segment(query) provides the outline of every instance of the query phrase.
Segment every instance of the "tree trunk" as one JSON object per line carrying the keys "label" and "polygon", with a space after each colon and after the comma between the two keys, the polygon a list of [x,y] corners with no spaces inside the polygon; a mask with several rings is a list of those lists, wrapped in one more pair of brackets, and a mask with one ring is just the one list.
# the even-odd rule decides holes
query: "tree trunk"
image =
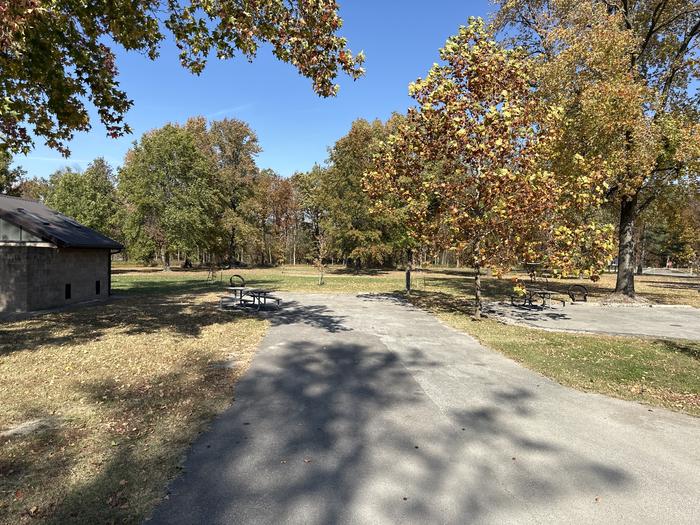
{"label": "tree trunk", "polygon": [[474,314],[474,319],[480,319],[482,311],[482,293],[480,273],[480,266],[477,262],[475,265],[475,298],[476,302]]}
{"label": "tree trunk", "polygon": [[228,253],[229,263],[233,264],[236,258],[236,245],[235,236],[236,232],[234,228],[229,232]]}
{"label": "tree trunk", "polygon": [[639,254],[637,262],[637,266],[636,275],[643,275],[644,262],[646,254],[645,251],[646,240],[645,229],[645,224],[643,224],[641,233],[639,241]]}
{"label": "tree trunk", "polygon": [[161,259],[163,267],[163,270],[168,271],[171,269],[170,260],[170,254],[168,250],[163,247],[162,249],[161,247]]}
{"label": "tree trunk", "polygon": [[634,279],[635,271],[635,254],[634,229],[637,212],[638,198],[636,194],[634,197],[624,200],[621,205],[620,212],[618,265],[615,293],[619,293],[631,298],[635,297]]}

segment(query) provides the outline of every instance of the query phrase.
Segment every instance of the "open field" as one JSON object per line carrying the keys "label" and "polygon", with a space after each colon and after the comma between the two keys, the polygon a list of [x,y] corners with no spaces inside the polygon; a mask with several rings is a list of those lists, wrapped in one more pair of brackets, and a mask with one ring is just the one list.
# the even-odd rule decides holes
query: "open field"
{"label": "open field", "polygon": [[[262,286],[284,291],[302,291],[312,293],[400,292],[404,290],[405,277],[404,271],[380,270],[369,270],[356,274],[342,267],[330,267],[324,277],[325,284],[319,287],[317,271],[312,267],[304,265],[265,269],[243,269],[227,270],[217,273],[217,279],[224,283],[228,282],[230,275],[241,274],[251,286]],[[117,293],[141,293],[198,290],[206,286],[207,270],[163,272],[156,268],[145,268],[134,266],[116,267],[112,285]],[[644,275],[636,277],[637,292],[654,304],[684,304],[700,308],[700,277],[679,277]],[[413,273],[413,289],[429,292],[442,292],[463,297],[466,302],[472,296],[473,278],[468,270],[436,268]],[[582,279],[550,279],[549,288],[559,292],[561,298],[566,298],[566,289],[573,284],[584,284],[590,291],[589,301],[602,300],[614,290],[615,274],[605,273],[597,283]],[[488,300],[506,300],[512,289],[511,277],[528,278],[524,273],[512,273],[499,280],[486,275],[483,279],[484,296]]]}
{"label": "open field", "polygon": [[[106,305],[69,310],[0,325],[0,389],[3,393],[0,429],[5,430],[27,421],[40,420],[47,430],[0,440],[0,523],[138,523],[162,496],[167,480],[176,475],[179,461],[189,444],[214,416],[231,403],[234,382],[246,369],[268,324],[262,320],[220,312],[215,308],[216,295],[209,293],[154,295],[116,300]],[[220,366],[227,359],[235,359],[235,368]]]}

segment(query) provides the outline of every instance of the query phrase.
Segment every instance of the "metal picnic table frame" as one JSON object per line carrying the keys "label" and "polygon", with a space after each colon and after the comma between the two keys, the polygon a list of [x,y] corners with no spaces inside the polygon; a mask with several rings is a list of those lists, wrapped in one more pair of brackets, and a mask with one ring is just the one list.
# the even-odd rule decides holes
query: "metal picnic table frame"
{"label": "metal picnic table frame", "polygon": [[526,288],[526,297],[530,305],[534,307],[534,301],[535,297],[539,296],[542,300],[542,307],[545,307],[547,305],[547,301],[551,302],[552,295],[554,295],[554,292],[545,289],[533,288]]}
{"label": "metal picnic table frame", "polygon": [[280,299],[272,295],[273,291],[268,289],[250,288],[244,292],[244,295],[251,296],[254,305],[257,302],[258,307],[257,310],[260,310],[260,308],[267,305],[268,300],[271,300],[276,303],[278,309],[280,304]]}
{"label": "metal picnic table frame", "polygon": [[[220,306],[223,309],[228,301],[229,305],[232,299],[239,306],[246,306],[249,302],[253,305],[257,305],[257,312],[263,307],[267,306],[269,300],[275,302],[278,309],[280,306],[280,299],[272,295],[274,292],[268,289],[245,287],[247,286],[230,286],[225,288],[233,294],[221,297]],[[250,296],[250,301],[245,298]]]}

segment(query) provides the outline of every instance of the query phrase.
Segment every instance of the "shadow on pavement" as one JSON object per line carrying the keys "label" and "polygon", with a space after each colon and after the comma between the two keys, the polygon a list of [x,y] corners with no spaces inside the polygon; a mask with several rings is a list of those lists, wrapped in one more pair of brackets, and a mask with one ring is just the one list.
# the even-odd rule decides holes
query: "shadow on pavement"
{"label": "shadow on pavement", "polygon": [[[603,491],[616,491],[631,482],[626,472],[584,456],[548,439],[522,433],[522,419],[532,417],[529,406],[537,395],[526,389],[502,388],[485,403],[460,410],[445,414],[438,410],[395,353],[362,342],[355,331],[343,335],[343,342],[321,343],[300,339],[274,345],[274,351],[265,351],[237,387],[236,403],[215,425],[212,431],[196,443],[185,466],[186,475],[173,483],[171,499],[158,509],[152,523],[300,523],[313,524],[350,523],[467,523],[488,520],[491,513],[509,507],[522,511],[522,501],[527,499],[527,506],[552,504],[555,500],[580,496],[580,491],[594,486]],[[427,368],[445,366],[416,351],[411,355],[412,366]],[[514,449],[536,451],[539,460],[528,463],[512,458]]]}
{"label": "shadow on pavement", "polygon": [[335,333],[339,332],[350,331],[351,329],[343,325],[344,316],[335,315],[330,313],[331,309],[324,305],[303,305],[296,301],[284,301],[281,305],[281,309],[267,309],[262,314],[270,321],[273,326],[300,324],[323,329],[328,332]]}

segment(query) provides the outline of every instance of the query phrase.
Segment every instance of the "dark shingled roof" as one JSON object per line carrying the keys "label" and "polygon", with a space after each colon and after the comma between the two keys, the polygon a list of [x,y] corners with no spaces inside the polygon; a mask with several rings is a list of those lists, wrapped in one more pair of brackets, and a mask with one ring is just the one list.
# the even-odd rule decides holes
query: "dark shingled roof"
{"label": "dark shingled roof", "polygon": [[22,228],[32,234],[63,248],[96,248],[118,250],[124,249],[122,245],[94,230],[82,225],[73,219],[53,210],[38,202],[4,195],[0,195],[0,218]]}

